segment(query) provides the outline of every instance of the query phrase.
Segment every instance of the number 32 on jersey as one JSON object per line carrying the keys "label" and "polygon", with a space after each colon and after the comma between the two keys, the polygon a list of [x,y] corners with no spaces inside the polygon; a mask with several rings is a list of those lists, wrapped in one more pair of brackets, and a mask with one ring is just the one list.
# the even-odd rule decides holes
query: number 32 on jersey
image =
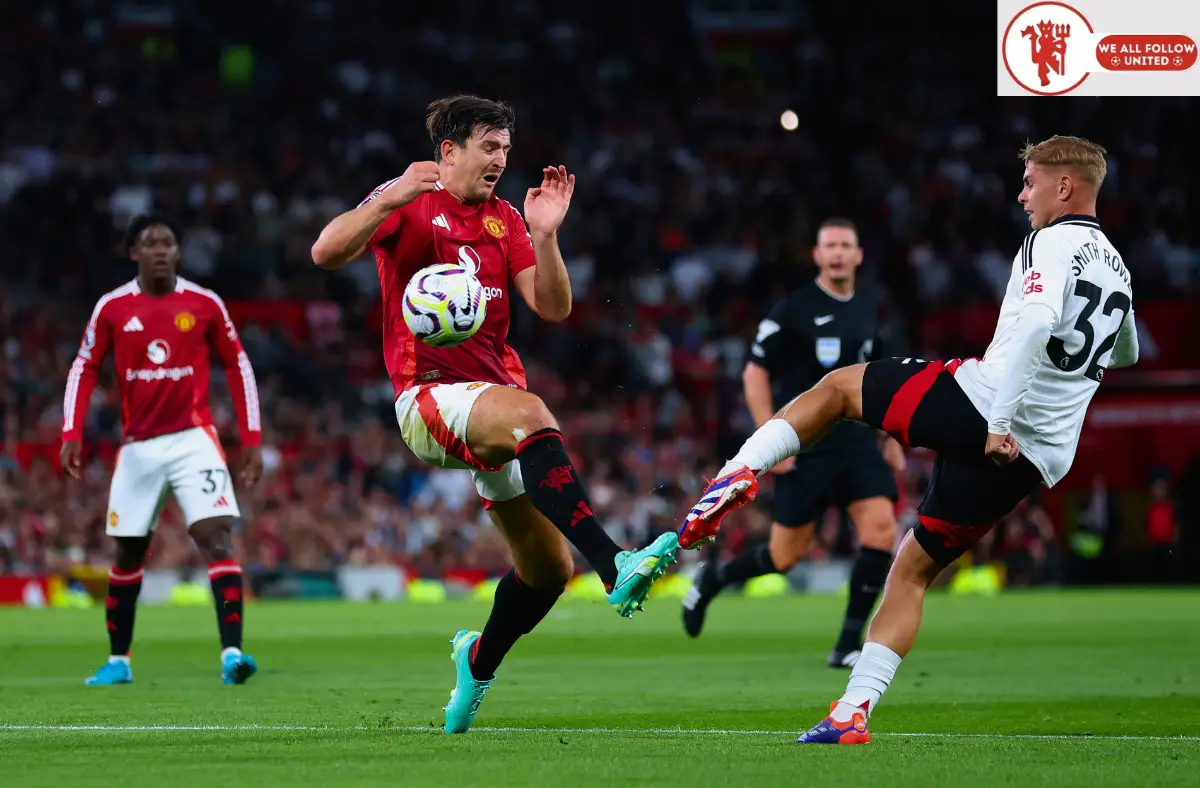
{"label": "number 32 on jersey", "polygon": [[[1102,288],[1091,282],[1082,279],[1076,281],[1073,297],[1086,300],[1074,323],[1073,330],[1084,338],[1079,351],[1070,354],[1066,349],[1066,343],[1062,337],[1052,336],[1047,344],[1047,354],[1051,363],[1063,372],[1075,372],[1086,365],[1084,376],[1097,382],[1102,380],[1104,372],[1103,362],[1114,347],[1122,324],[1131,308],[1131,299],[1125,292],[1113,291],[1105,298]],[[1111,330],[1100,343],[1096,345],[1097,328],[1093,323],[1093,317],[1099,307],[1101,317],[1099,331]],[[1032,281],[1039,276],[1034,271],[1026,279],[1026,293],[1031,292],[1028,287],[1036,287],[1040,292],[1041,286]],[[1119,314],[1119,318],[1114,321],[1113,314]]]}

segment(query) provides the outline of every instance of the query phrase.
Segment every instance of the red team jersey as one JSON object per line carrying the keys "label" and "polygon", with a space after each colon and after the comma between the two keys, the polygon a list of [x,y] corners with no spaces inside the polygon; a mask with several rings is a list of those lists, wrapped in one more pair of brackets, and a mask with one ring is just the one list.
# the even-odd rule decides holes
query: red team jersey
{"label": "red team jersey", "polygon": [[258,396],[254,374],[223,301],[213,292],[178,277],[175,291],[159,298],[143,294],[137,279],[102,296],[96,304],[68,378],[64,400],[63,441],[81,440],[85,416],[101,363],[111,348],[113,352],[122,407],[123,441],[140,441],[214,423],[209,407],[210,347],[216,350],[226,370],[233,403],[238,419],[242,446],[261,445],[261,427]]}
{"label": "red team jersey", "polygon": [[[523,218],[511,204],[494,196],[481,205],[466,205],[455,198],[438,183],[435,191],[423,194],[412,202],[392,212],[378,228],[367,245],[375,254],[382,292],[384,358],[397,396],[414,385],[429,383],[484,382],[526,388],[525,370],[515,351],[506,344],[510,318],[508,302],[512,277],[536,263],[532,241]],[[484,324],[468,342],[453,348],[435,348],[417,340],[407,327],[402,311],[403,291],[417,270],[438,263],[457,263],[475,272],[489,301]],[[361,204],[367,204],[395,181],[390,181],[375,189]]]}

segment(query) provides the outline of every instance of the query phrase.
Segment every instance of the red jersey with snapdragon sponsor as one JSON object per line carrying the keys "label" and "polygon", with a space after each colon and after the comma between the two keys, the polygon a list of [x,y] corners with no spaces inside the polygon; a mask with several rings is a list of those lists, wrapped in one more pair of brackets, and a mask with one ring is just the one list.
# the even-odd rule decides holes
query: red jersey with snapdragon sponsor
{"label": "red jersey with snapdragon sponsor", "polygon": [[[510,323],[510,281],[520,272],[536,264],[530,233],[521,215],[511,204],[494,196],[480,205],[466,205],[438,184],[435,190],[392,212],[367,243],[375,255],[381,284],[383,313],[383,345],[385,361],[397,397],[410,387],[426,383],[487,382],[526,388],[525,370],[516,352],[505,343]],[[488,302],[484,323],[471,339],[457,347],[435,348],[416,339],[405,323],[402,307],[404,289],[418,269],[441,263],[460,264],[478,276]],[[367,204],[395,181],[390,181],[376,188],[361,204]]]}
{"label": "red jersey with snapdragon sponsor", "polygon": [[197,427],[213,426],[209,405],[210,349],[215,350],[226,370],[243,446],[261,445],[261,426],[258,394],[253,371],[223,300],[215,293],[178,277],[175,291],[161,297],[143,293],[137,279],[102,296],[97,303],[85,331],[81,347],[68,375],[63,412],[63,441],[81,440],[87,408],[103,358],[112,350],[121,402],[124,441],[140,441]]}

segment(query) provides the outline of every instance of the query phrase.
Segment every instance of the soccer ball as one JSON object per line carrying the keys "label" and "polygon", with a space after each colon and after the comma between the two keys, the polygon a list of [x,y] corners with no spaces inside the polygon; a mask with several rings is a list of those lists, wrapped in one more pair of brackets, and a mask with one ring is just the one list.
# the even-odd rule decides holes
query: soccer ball
{"label": "soccer ball", "polygon": [[453,347],[468,341],[478,330],[485,320],[487,299],[482,285],[476,276],[464,267],[454,264],[437,264],[422,269],[413,276],[405,290],[402,308],[405,321],[410,331],[424,342],[434,347]]}

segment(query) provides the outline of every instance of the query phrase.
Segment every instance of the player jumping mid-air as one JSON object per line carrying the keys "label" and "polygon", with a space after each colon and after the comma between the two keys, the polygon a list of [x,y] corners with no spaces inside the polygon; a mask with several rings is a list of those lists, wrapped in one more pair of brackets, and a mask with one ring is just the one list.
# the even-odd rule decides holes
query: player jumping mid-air
{"label": "player jumping mid-air", "polygon": [[[371,248],[376,258],[384,308],[384,356],[396,393],[395,409],[404,440],[418,458],[435,467],[470,469],[486,510],[512,550],[515,566],[499,581],[491,614],[481,633],[462,629],[452,640],[458,681],[446,708],[445,731],[453,734],[467,731],[502,659],[521,636],[530,633],[554,605],[574,571],[568,542],[576,547],[604,582],[608,600],[621,615],[631,616],[647,597],[651,584],[675,558],[679,537],[668,532],[640,551],[622,551],[598,524],[555,419],[541,400],[527,391],[523,364],[506,342],[510,319],[508,301],[514,288],[538,316],[549,321],[562,321],[571,313],[572,291],[556,237],[574,190],[574,178],[563,166],[543,169],[541,185],[528,191],[523,215],[493,192],[507,164],[516,115],[507,104],[469,96],[459,96],[432,102],[425,117],[436,161],[415,162],[399,177],[377,187],[360,205],[329,222],[312,248],[313,261],[323,269],[336,269]],[[414,273],[425,266],[449,262],[460,264],[479,277],[489,300],[485,322],[472,338],[458,347],[435,348],[418,341],[407,328],[402,312],[403,291]]]}
{"label": "player jumping mid-air", "polygon": [[1073,461],[1087,408],[1107,369],[1134,365],[1139,354],[1129,271],[1096,220],[1097,194],[1106,173],[1106,153],[1102,147],[1080,138],[1056,136],[1021,151],[1025,167],[1019,200],[1033,227],[1015,258],[993,340],[982,359],[942,362],[907,358],[876,361],[832,372],[761,427],[719,474],[684,522],[680,544],[686,547],[715,533],[723,517],[748,501],[762,472],[814,445],[838,419],[853,419],[886,431],[906,446],[923,446],[937,451],[932,481],[918,510],[919,524],[903,540],[887,579],[883,599],[869,627],[867,641],[842,697],[832,705],[829,715],[797,740],[802,743],[869,743],[868,719],[917,636],[925,592],[932,580],[1040,485],[1053,486],[1065,476]]}
{"label": "player jumping mid-air", "polygon": [[[847,421],[837,424],[819,446],[799,456],[788,458],[771,470],[777,474],[773,499],[773,521],[768,542],[747,548],[726,565],[704,564],[683,603],[683,623],[689,636],[700,635],[709,605],[725,586],[770,573],[786,573],[807,554],[813,536],[814,522],[831,503],[845,509],[857,530],[861,549],[850,575],[850,592],[842,629],[827,664],[832,668],[850,668],[861,652],[863,628],[883,588],[898,533],[893,506],[898,494],[893,473],[904,470],[904,451],[894,439],[882,435],[884,453],[880,451],[880,433],[863,424]],[[813,258],[819,273],[813,282],[780,301],[760,324],[743,377],[746,401],[757,426],[763,425],[779,407],[813,386],[827,372],[881,356],[877,305],[866,293],[856,292],[856,270],[864,259],[854,224],[846,219],[827,219],[819,228]]]}
{"label": "player jumping mid-air", "polygon": [[143,567],[154,529],[168,493],[174,495],[188,526],[189,533],[207,564],[216,609],[223,681],[240,685],[257,671],[255,660],[241,651],[243,626],[243,576],[232,547],[233,520],[240,513],[230,472],[208,407],[211,347],[225,367],[238,422],[245,463],[239,479],[247,487],[257,482],[262,470],[259,402],[253,371],[222,299],[213,292],[177,276],[181,237],[167,218],[150,214],[133,219],[124,244],[139,270],[134,280],[100,297],[85,330],[82,344],[69,373],[64,400],[62,466],[71,477],[80,478],[83,434],[88,403],[105,355],[112,349],[122,408],[123,440],[113,471],[105,527],[116,542],[116,559],[110,571],[106,610],[111,658],[84,683],[91,685],[127,684],[133,680],[130,656],[136,606],[142,583]]}

